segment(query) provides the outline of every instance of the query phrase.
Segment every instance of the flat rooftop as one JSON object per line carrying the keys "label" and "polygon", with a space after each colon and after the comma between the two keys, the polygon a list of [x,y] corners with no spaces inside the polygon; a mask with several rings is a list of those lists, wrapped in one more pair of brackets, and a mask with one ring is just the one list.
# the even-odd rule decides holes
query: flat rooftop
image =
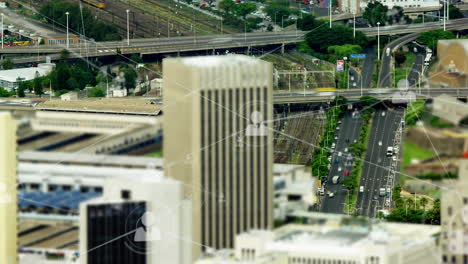
{"label": "flat rooftop", "polygon": [[141,97],[124,97],[120,98],[81,98],[77,100],[65,101],[58,99],[49,100],[37,105],[36,110],[52,110],[85,111],[110,112],[125,113],[144,113],[156,115],[161,108],[162,104],[152,104],[152,99]]}

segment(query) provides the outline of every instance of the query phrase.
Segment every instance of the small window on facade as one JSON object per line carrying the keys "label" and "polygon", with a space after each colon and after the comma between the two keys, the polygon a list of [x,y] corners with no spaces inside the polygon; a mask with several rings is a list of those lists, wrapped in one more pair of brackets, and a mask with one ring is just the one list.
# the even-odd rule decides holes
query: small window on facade
{"label": "small window on facade", "polygon": [[131,199],[131,192],[128,190],[122,190],[121,193],[121,198],[126,200]]}

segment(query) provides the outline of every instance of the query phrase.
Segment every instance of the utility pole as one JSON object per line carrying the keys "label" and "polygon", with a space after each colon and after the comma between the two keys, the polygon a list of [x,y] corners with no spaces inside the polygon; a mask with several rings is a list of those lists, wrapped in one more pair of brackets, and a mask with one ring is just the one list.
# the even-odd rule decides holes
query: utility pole
{"label": "utility pole", "polygon": [[[69,46],[69,12],[64,13],[66,14],[66,29],[67,27],[66,36],[66,47],[68,50]],[[2,18],[3,20],[3,17]]]}
{"label": "utility pole", "polygon": [[2,30],[1,35],[2,33],[1,37],[2,39],[1,38],[2,44],[1,44],[2,46],[2,50],[4,47],[4,15],[5,14],[1,13],[1,32]]}
{"label": "utility pole", "polygon": [[129,25],[129,11],[131,10],[127,9],[126,11],[127,17],[127,46],[130,46],[130,40]]}
{"label": "utility pole", "polygon": [[378,31],[376,32],[378,33],[377,38],[377,53],[378,61],[380,61],[380,22],[377,22]]}
{"label": "utility pole", "polygon": [[354,11],[353,16],[353,38],[355,38],[356,32],[356,14]]}
{"label": "utility pole", "polygon": [[329,24],[329,28],[332,28],[332,1],[334,0],[328,0],[329,2],[329,21],[330,19]]}

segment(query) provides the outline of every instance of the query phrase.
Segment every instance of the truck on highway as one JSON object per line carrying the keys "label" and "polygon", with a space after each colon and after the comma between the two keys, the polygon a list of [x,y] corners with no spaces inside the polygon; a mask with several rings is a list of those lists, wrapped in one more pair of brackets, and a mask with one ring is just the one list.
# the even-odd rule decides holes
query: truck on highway
{"label": "truck on highway", "polygon": [[388,48],[386,50],[386,56],[390,56],[390,52],[391,50],[392,49]]}
{"label": "truck on highway", "polygon": [[334,176],[332,179],[332,183],[334,184],[338,184],[339,178],[339,176]]}
{"label": "truck on highway", "polygon": [[386,195],[386,189],[384,188],[380,188],[379,191],[379,195],[383,197],[384,196]]}
{"label": "truck on highway", "polygon": [[424,61],[424,65],[427,66],[428,66],[430,62],[432,57],[432,53],[427,53]]}

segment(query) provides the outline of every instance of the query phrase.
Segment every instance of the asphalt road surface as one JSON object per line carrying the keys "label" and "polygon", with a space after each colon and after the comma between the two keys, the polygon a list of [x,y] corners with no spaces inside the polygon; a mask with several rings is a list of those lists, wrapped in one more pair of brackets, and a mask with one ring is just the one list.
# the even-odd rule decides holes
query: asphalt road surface
{"label": "asphalt road surface", "polygon": [[[335,141],[336,146],[334,154],[332,155],[331,166],[326,185],[326,194],[324,197],[321,208],[321,212],[332,213],[344,213],[343,209],[345,200],[348,192],[341,182],[344,180],[346,170],[350,171],[352,167],[351,162],[346,162],[348,154],[343,151],[353,143],[353,140],[359,138],[360,128],[363,121],[359,118],[352,118],[352,111],[346,111],[341,121],[342,123],[337,126],[341,127],[335,135],[339,137]],[[340,176],[339,184],[332,184],[332,178],[336,175]],[[327,194],[329,192],[334,192],[334,197],[330,198]],[[342,152],[341,157],[339,157],[339,152]]]}
{"label": "asphalt road surface", "polygon": [[367,48],[363,51],[366,55],[366,57],[363,62],[362,71],[362,87],[365,88],[371,88],[372,78],[372,77],[374,70],[374,62],[376,58],[376,52],[374,48]]}
{"label": "asphalt road surface", "polygon": [[418,82],[423,69],[423,65],[426,53],[424,48],[420,47],[417,47],[418,51],[416,54],[415,60],[411,69],[411,70],[408,75],[408,81],[410,86],[413,87],[417,87],[419,82]]}
{"label": "asphalt road surface", "polygon": [[393,146],[396,131],[401,121],[403,114],[403,109],[398,109],[394,110],[380,109],[375,112],[372,123],[365,160],[364,162],[359,186],[364,186],[364,192],[359,192],[356,207],[360,215],[371,217],[375,217],[375,212],[385,206],[385,197],[379,196],[379,188],[386,187],[388,176],[390,173],[389,165],[393,162],[392,157],[387,157],[386,153],[388,146]]}
{"label": "asphalt road surface", "polygon": [[[395,40],[386,45],[382,51],[380,68],[378,82],[378,88],[387,88],[392,87],[391,79],[392,75],[392,69],[391,65],[392,59],[392,53],[393,49],[401,45],[409,42],[415,39],[419,36],[419,33],[414,33],[402,37]],[[387,50],[388,48],[390,51],[387,55]]]}

